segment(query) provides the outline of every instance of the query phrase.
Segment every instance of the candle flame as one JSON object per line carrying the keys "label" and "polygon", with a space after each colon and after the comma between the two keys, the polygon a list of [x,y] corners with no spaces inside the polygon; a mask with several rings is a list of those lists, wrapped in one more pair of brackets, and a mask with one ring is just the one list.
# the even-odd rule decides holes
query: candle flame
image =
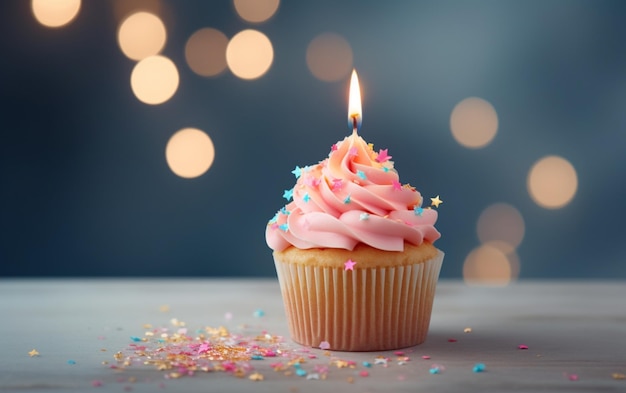
{"label": "candle flame", "polygon": [[351,77],[349,93],[348,123],[349,127],[355,131],[358,131],[362,123],[362,118],[361,95],[357,72],[353,69]]}

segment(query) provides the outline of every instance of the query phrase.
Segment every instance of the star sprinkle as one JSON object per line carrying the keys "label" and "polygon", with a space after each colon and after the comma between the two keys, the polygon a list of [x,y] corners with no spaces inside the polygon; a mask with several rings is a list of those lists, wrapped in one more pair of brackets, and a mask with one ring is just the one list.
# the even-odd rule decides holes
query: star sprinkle
{"label": "star sprinkle", "polygon": [[40,354],[36,349],[32,349],[32,350],[28,352],[28,355],[31,357],[39,356]]}
{"label": "star sprinkle", "polygon": [[346,199],[345,197],[343,201],[344,204],[348,204],[351,203],[351,196],[349,195],[347,197],[346,195]]}
{"label": "star sprinkle", "polygon": [[295,175],[296,179],[300,178],[300,177],[302,173],[302,169],[298,166],[294,167],[296,168],[290,172]]}
{"label": "star sprinkle", "polygon": [[399,181],[395,180],[392,181],[393,189],[396,190],[400,190],[402,189],[402,185]]}
{"label": "star sprinkle", "polygon": [[433,206],[437,208],[443,202],[440,198],[438,194],[435,198],[430,198],[431,200],[431,206]]}
{"label": "star sprinkle", "polygon": [[351,270],[352,272],[354,269],[355,264],[356,266],[356,262],[351,260],[352,259],[348,259],[344,264],[344,267],[345,271]]}
{"label": "star sprinkle", "polygon": [[380,149],[378,155],[376,159],[377,162],[382,163],[392,158],[392,156],[388,155],[388,149]]}
{"label": "star sprinkle", "polygon": [[309,202],[311,198],[309,194],[307,193],[305,193],[303,197],[303,201],[307,203]]}
{"label": "star sprinkle", "polygon": [[369,219],[369,214],[367,213],[361,213],[359,217],[360,222],[361,221],[365,221]]}
{"label": "star sprinkle", "polygon": [[285,223],[278,226],[278,228],[284,232],[287,232],[288,230],[288,225],[289,224]]}
{"label": "star sprinkle", "polygon": [[285,190],[283,194],[283,198],[284,198],[289,201],[293,196],[293,189],[289,189],[291,190]]}
{"label": "star sprinkle", "polygon": [[363,180],[366,180],[367,178],[366,174],[362,171],[361,170],[357,170],[357,176]]}

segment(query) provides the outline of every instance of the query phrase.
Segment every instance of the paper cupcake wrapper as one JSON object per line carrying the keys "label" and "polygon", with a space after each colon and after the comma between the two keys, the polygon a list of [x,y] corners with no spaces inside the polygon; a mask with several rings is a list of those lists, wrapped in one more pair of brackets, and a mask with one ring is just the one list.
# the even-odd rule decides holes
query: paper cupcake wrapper
{"label": "paper cupcake wrapper", "polygon": [[373,351],[397,349],[417,345],[425,341],[429,326],[436,285],[444,256],[440,250],[436,257],[423,263],[394,267],[358,269],[346,271],[342,268],[320,267],[286,263],[275,260],[275,263],[292,340],[306,346],[319,347],[321,342],[329,342],[331,350],[348,351]]}

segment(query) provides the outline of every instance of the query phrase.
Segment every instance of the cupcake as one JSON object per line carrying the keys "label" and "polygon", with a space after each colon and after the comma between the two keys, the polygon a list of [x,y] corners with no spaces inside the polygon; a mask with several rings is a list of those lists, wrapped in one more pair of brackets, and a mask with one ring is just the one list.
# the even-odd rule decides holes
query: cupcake
{"label": "cupcake", "polygon": [[295,186],[282,195],[289,201],[266,225],[266,242],[272,250],[291,336],[294,341],[303,345],[341,351],[373,351],[397,349],[424,343],[429,326],[435,290],[444,254],[432,244],[441,236],[434,226],[438,216],[435,209],[422,207],[423,197],[413,186],[401,183],[387,149],[376,151],[357,134],[356,121],[352,135],[333,145],[327,158],[316,164],[292,170],[297,180]]}

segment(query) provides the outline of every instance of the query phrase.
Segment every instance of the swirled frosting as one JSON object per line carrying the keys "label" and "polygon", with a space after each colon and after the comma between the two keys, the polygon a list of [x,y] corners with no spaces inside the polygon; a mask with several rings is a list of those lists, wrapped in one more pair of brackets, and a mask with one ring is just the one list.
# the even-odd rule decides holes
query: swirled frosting
{"label": "swirled frosting", "polygon": [[407,184],[402,184],[386,150],[381,150],[377,153],[354,131],[352,135],[334,145],[328,157],[317,164],[302,168],[296,167],[293,172],[297,179],[294,189],[284,191],[283,197],[290,201],[268,223],[266,229],[266,242],[271,249],[281,251],[292,245],[299,249],[322,248],[339,248],[351,250],[360,242],[375,248],[388,251],[403,251],[405,242],[420,246],[425,239],[432,243],[441,236],[434,226],[438,216],[436,210],[421,207],[422,197],[416,189]]}

